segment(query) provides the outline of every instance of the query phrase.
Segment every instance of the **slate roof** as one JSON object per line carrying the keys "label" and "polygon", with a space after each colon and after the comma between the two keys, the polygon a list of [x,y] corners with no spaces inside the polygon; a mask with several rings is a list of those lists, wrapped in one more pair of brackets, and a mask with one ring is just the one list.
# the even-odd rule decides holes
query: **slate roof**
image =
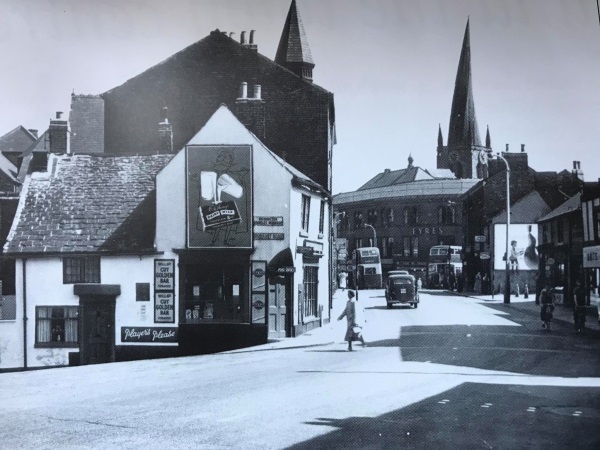
{"label": "slate roof", "polygon": [[302,21],[295,0],[293,0],[290,7],[279,44],[275,59],[276,62],[285,66],[286,63],[299,63],[303,62],[313,64],[314,63]]}
{"label": "slate roof", "polygon": [[45,253],[133,253],[153,250],[155,226],[155,176],[175,155],[157,155],[118,157],[109,157],[78,155],[74,156],[62,155],[54,158],[56,163],[51,173],[35,173],[26,179],[15,219],[4,248],[6,253],[14,256]]}
{"label": "slate roof", "polygon": [[[528,224],[537,223],[541,217],[549,213],[551,209],[541,196],[539,192],[535,191],[531,191],[531,192],[513,204],[511,206],[511,223],[520,224]],[[500,213],[493,218],[492,219],[492,223],[502,223],[506,224],[506,208]]]}
{"label": "slate roof", "polygon": [[78,95],[72,94],[71,101],[71,109],[69,117],[69,121],[71,130],[70,147],[72,154],[102,154],[104,151],[104,101],[99,95]]}
{"label": "slate roof", "polygon": [[27,129],[22,126],[17,126],[17,127],[0,137],[0,151],[4,153],[20,153],[26,150],[37,139]]}
{"label": "slate roof", "polygon": [[576,211],[580,211],[581,207],[581,192],[576,194],[567,200],[557,208],[553,210],[549,213],[539,219],[539,222],[546,221],[551,219],[557,217]]}
{"label": "slate roof", "polygon": [[438,169],[434,172],[422,168],[417,166],[413,166],[404,169],[394,170],[393,171],[388,169],[378,174],[358,189],[359,190],[363,190],[390,186],[417,181],[439,179],[454,179],[456,178],[450,170],[444,170]]}

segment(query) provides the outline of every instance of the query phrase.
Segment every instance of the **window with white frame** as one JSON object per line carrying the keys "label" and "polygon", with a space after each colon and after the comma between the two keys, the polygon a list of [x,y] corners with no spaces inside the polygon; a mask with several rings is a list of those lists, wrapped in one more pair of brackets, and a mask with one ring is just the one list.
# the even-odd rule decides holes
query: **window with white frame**
{"label": "window with white frame", "polygon": [[311,197],[302,193],[302,209],[301,226],[303,231],[308,232],[309,230],[310,208],[310,203]]}
{"label": "window with white frame", "polygon": [[323,234],[324,232],[325,212],[325,201],[322,200],[320,204],[320,209],[319,228],[319,234]]}
{"label": "window with white frame", "polygon": [[36,334],[35,345],[38,347],[78,347],[78,332],[79,310],[78,306],[36,306]]}
{"label": "window with white frame", "polygon": [[304,299],[304,317],[313,316],[317,316],[318,312],[318,266],[305,266],[304,269],[303,279]]}
{"label": "window with white frame", "polygon": [[63,257],[63,284],[86,283],[100,283],[100,257],[96,256],[78,256],[74,257]]}

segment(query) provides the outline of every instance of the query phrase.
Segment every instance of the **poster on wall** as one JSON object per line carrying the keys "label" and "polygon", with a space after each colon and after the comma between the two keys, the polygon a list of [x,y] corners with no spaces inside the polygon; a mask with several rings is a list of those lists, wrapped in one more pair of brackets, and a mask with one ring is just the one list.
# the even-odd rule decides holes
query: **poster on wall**
{"label": "poster on wall", "polygon": [[253,192],[252,177],[252,147],[248,145],[238,146],[207,146],[193,145],[186,148],[187,243],[189,248],[252,248],[252,224],[253,220],[252,203]]}
{"label": "poster on wall", "polygon": [[155,292],[155,323],[175,323],[175,310],[174,293],[164,292]]}
{"label": "poster on wall", "polygon": [[[509,268],[513,271],[524,271],[538,270],[539,256],[537,249],[537,244],[538,228],[537,224],[511,224],[509,227]],[[494,233],[494,265],[495,269],[500,270],[504,269],[506,264],[506,224],[495,224]]]}
{"label": "poster on wall", "polygon": [[171,259],[170,260],[164,259],[154,259],[155,273],[155,290],[164,291],[174,291],[175,260]]}

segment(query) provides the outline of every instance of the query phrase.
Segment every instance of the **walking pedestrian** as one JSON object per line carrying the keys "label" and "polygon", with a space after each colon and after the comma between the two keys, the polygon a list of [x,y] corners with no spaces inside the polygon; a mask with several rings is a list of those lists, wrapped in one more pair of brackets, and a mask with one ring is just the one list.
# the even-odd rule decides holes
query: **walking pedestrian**
{"label": "walking pedestrian", "polygon": [[352,346],[352,341],[360,341],[364,347],[366,344],[362,335],[362,326],[365,322],[362,308],[358,306],[354,291],[350,290],[348,292],[348,300],[344,310],[338,318],[339,321],[346,317],[347,323],[347,327],[345,337],[345,341],[348,341],[348,351],[353,351]]}
{"label": "walking pedestrian", "polygon": [[542,328],[550,330],[550,324],[553,316],[554,304],[554,291],[549,280],[547,280],[545,287],[541,291],[539,297],[539,301],[541,305],[540,313],[540,317],[542,321]]}
{"label": "walking pedestrian", "polygon": [[576,284],[575,288],[573,292],[574,306],[574,324],[576,332],[583,333],[585,326],[587,305],[586,307],[586,294],[585,290],[580,281],[581,280],[576,280],[575,284]]}
{"label": "walking pedestrian", "polygon": [[339,280],[339,288],[343,291],[346,289],[347,285],[347,279],[348,275],[345,271],[341,271],[338,276]]}
{"label": "walking pedestrian", "polygon": [[480,295],[482,290],[482,277],[480,272],[478,272],[475,277],[474,290],[476,295]]}

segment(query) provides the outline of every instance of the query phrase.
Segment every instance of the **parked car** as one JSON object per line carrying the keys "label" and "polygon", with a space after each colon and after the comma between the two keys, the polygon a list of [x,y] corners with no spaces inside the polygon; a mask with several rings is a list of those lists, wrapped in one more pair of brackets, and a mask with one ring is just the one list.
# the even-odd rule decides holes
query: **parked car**
{"label": "parked car", "polygon": [[419,298],[419,294],[416,282],[415,277],[409,274],[394,274],[389,276],[386,283],[385,292],[386,303],[388,308],[392,308],[393,304],[409,304],[415,308],[418,308]]}

